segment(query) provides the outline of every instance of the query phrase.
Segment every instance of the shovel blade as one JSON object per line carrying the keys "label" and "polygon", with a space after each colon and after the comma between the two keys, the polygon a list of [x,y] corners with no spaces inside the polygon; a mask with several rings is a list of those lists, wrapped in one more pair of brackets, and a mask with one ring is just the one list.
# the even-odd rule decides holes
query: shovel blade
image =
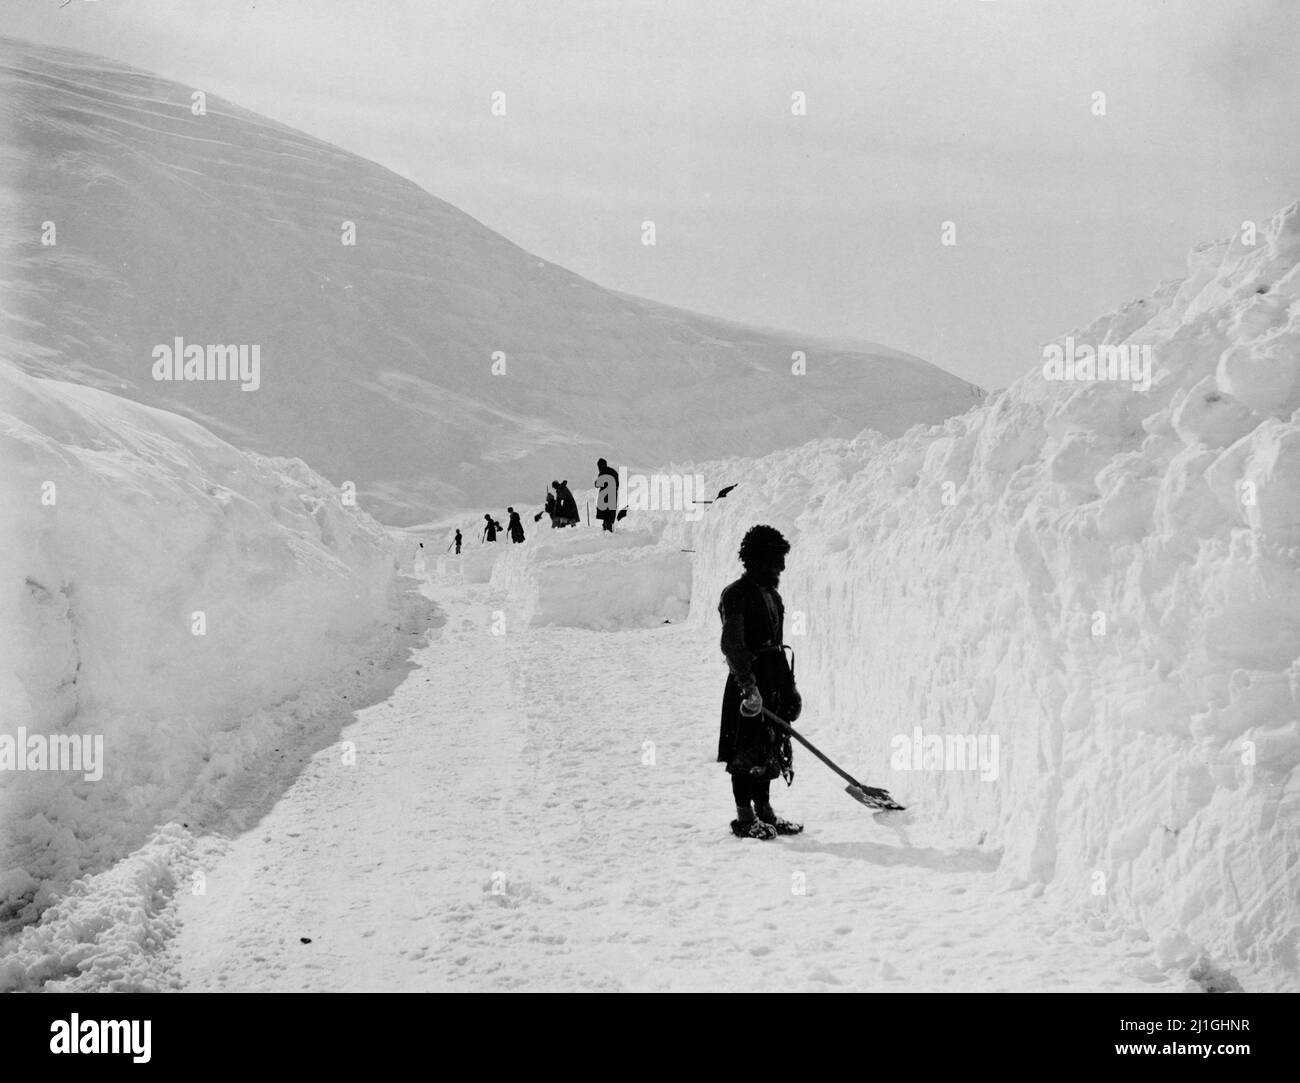
{"label": "shovel blade", "polygon": [[874,787],[851,785],[845,788],[846,793],[865,806],[877,810],[902,811],[905,807],[895,801],[888,791]]}

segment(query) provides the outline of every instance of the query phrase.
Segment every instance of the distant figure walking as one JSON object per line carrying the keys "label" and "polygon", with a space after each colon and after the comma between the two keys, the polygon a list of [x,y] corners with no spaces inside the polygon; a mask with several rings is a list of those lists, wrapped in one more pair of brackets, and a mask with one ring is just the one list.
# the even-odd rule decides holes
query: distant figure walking
{"label": "distant figure walking", "polygon": [[462,540],[462,534],[458,527],[455,532],[454,543],[456,556],[461,554]]}
{"label": "distant figure walking", "polygon": [[502,529],[501,524],[493,519],[490,514],[485,514],[484,518],[486,523],[483,533],[483,540],[488,543],[494,543],[497,537],[497,533]]}
{"label": "distant figure walking", "polygon": [[512,506],[507,509],[509,514],[508,525],[508,532],[512,543],[516,544],[524,542],[525,538],[524,530],[522,524],[519,514]]}
{"label": "distant figure walking", "polygon": [[601,458],[597,460],[598,472],[594,483],[597,489],[597,517],[602,523],[604,532],[612,532],[617,515],[619,478],[617,472],[607,464],[606,459]]}
{"label": "distant figure walking", "polygon": [[568,487],[567,480],[552,482],[556,492],[556,525],[560,527],[579,524],[580,520],[577,509],[576,501]]}

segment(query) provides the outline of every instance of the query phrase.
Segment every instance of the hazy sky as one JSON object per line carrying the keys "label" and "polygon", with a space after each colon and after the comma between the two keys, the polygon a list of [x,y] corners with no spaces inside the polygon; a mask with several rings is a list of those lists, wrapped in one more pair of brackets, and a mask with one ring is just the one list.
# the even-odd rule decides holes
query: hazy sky
{"label": "hazy sky", "polygon": [[[225,97],[389,166],[530,250],[607,286],[738,320],[822,335],[870,339],[910,351],[987,387],[1000,387],[1038,362],[1042,343],[1183,273],[1186,250],[1300,199],[1300,0],[866,0],[598,2],[591,0],[73,0],[0,0],[0,33],[98,52]],[[943,221],[956,222],[957,246],[939,244]],[[645,219],[656,222],[657,246],[640,244]],[[490,115],[494,91],[505,91],[507,116]],[[1092,115],[1092,93],[1106,92],[1106,116]],[[807,95],[807,115],[791,115],[794,91]]]}

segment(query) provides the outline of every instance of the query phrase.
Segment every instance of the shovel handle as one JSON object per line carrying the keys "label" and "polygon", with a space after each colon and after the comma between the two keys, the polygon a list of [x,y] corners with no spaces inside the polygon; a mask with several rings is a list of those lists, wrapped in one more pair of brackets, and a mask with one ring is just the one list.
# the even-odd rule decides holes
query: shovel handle
{"label": "shovel handle", "polygon": [[833,762],[789,724],[766,707],[762,707],[762,713],[767,719],[775,724],[797,740],[827,766],[843,779],[852,785],[861,789],[867,789],[864,786]]}

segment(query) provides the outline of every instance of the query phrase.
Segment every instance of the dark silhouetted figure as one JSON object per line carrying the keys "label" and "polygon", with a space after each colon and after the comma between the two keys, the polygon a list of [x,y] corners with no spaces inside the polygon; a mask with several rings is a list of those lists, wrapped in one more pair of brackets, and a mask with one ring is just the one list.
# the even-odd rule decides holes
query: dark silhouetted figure
{"label": "dark silhouetted figure", "polygon": [[520,517],[513,507],[508,507],[508,513],[509,517],[508,522],[508,532],[512,543],[516,544],[521,543],[525,540],[525,536],[524,531]]}
{"label": "dark silhouetted figure", "polygon": [[610,467],[604,457],[597,460],[598,472],[594,483],[597,489],[597,518],[602,522],[603,530],[612,533],[617,516],[619,479],[617,471]]}
{"label": "dark silhouetted figure", "polygon": [[745,570],[741,577],[723,589],[719,606],[722,623],[721,647],[729,669],[722,707],[717,759],[727,765],[738,815],[730,825],[736,836],[763,839],[800,832],[803,827],[778,817],[772,809],[768,792],[771,780],[783,776],[789,785],[793,778],[792,753],[789,735],[770,724],[761,712],[764,706],[790,723],[798,719],[802,704],[782,639],[784,607],[777,589],[790,545],[777,529],[757,524],[744,535],[738,554]]}
{"label": "dark silhouetted figure", "polygon": [[457,528],[455,532],[454,542],[456,555],[461,555],[462,539],[461,531]]}
{"label": "dark silhouetted figure", "polygon": [[576,501],[568,487],[567,480],[553,482],[556,494],[556,525],[561,527],[578,524],[580,520],[577,509]]}
{"label": "dark silhouetted figure", "polygon": [[484,518],[486,522],[483,534],[483,539],[485,542],[492,543],[496,541],[497,533],[502,529],[501,524],[493,519],[490,514],[485,514]]}

